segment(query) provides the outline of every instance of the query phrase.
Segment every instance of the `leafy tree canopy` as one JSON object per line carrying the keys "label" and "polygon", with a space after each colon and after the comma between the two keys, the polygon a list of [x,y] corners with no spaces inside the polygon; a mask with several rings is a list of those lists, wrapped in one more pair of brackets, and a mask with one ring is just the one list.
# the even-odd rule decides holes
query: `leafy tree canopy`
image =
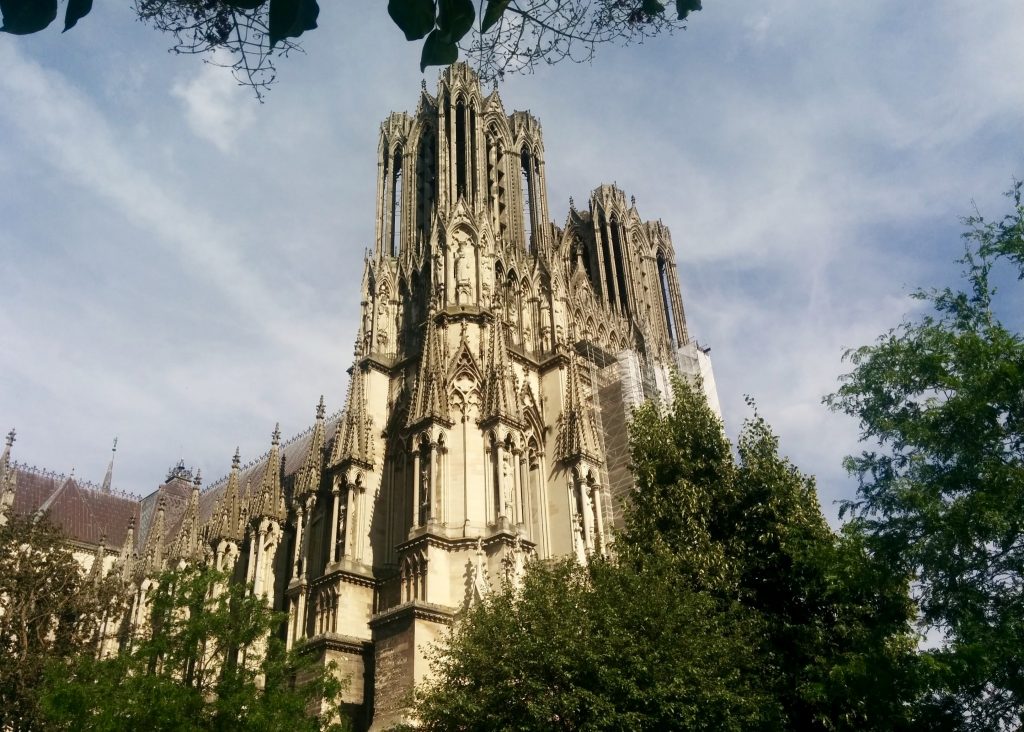
{"label": "leafy tree canopy", "polygon": [[842,507],[870,550],[896,572],[912,576],[922,625],[944,640],[925,656],[933,673],[930,704],[945,715],[947,725],[979,730],[1019,727],[1024,709],[1024,455],[1024,338],[1000,322],[994,309],[996,292],[989,277],[997,264],[1014,264],[1024,279],[1024,212],[1020,183],[1009,193],[1014,209],[1000,222],[989,222],[977,215],[966,219],[963,287],[916,291],[913,296],[931,306],[931,312],[895,327],[872,344],[845,354],[853,368],[827,404],[860,420],[862,440],[878,446],[846,459],[847,468],[859,479],[857,497]]}
{"label": "leafy tree canopy", "polygon": [[[533,69],[538,63],[553,63],[567,59],[579,62],[591,60],[598,45],[615,42],[627,44],[682,27],[690,13],[701,9],[701,0],[675,0],[670,8],[659,0],[466,0],[389,0],[386,11],[408,41],[422,41],[421,67],[454,63],[462,52],[473,62],[484,81],[501,79],[505,74]],[[274,59],[296,48],[295,39],[316,28],[320,9],[317,0],[133,0],[139,18],[174,36],[176,52],[211,54],[220,49],[232,55],[231,66],[240,82],[251,85],[258,93],[275,79]],[[0,0],[1,31],[16,34],[32,34],[47,28],[58,16],[58,0]],[[92,9],[92,0],[65,0],[64,32],[74,27]]]}
{"label": "leafy tree canopy", "polygon": [[100,580],[99,574],[84,574],[69,548],[63,533],[43,517],[12,515],[0,526],[0,729],[32,730],[46,727],[37,696],[46,664],[56,658],[67,658],[95,651],[104,618],[117,613],[118,594],[110,582]]}
{"label": "leafy tree canopy", "polygon": [[872,560],[856,537],[833,534],[822,517],[811,480],[778,455],[777,438],[757,415],[743,426],[736,457],[699,390],[677,382],[675,402],[664,412],[649,404],[636,411],[630,430],[636,488],[627,506],[614,561],[593,558],[584,568],[570,561],[530,564],[520,588],[506,586],[469,611],[434,657],[437,680],[420,690],[417,711],[427,730],[527,729],[627,730],[646,729],[899,729],[913,723],[904,701],[913,695],[916,681],[907,583]]}
{"label": "leafy tree canopy", "polygon": [[336,701],[342,688],[332,665],[320,666],[317,659],[299,650],[286,651],[283,642],[274,635],[283,619],[267,607],[264,599],[252,594],[249,588],[208,567],[190,567],[161,574],[148,594],[149,622],[128,639],[122,653],[98,660],[94,654],[82,654],[64,663],[55,663],[48,669],[41,702],[51,724],[58,729],[145,730],[163,731],[248,729],[339,730]]}

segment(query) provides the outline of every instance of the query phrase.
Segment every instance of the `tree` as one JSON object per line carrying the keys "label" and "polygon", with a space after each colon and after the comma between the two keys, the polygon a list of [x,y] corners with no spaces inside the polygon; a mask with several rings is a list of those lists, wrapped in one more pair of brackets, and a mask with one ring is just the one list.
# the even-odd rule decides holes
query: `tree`
{"label": "tree", "polygon": [[43,517],[12,515],[0,526],[0,729],[31,730],[46,727],[39,706],[39,690],[46,664],[56,658],[65,658],[96,651],[103,614],[113,612],[119,596],[98,576],[83,573],[62,532]]}
{"label": "tree", "polygon": [[129,639],[122,653],[101,660],[93,654],[82,654],[68,662],[52,664],[48,670],[41,702],[51,724],[59,729],[148,730],[215,730],[244,728],[306,730],[339,729],[337,699],[342,687],[331,666],[323,667],[300,650],[285,651],[283,642],[274,635],[282,619],[244,585],[231,582],[226,575],[210,568],[191,566],[161,574],[146,601],[150,610],[148,624]]}
{"label": "tree", "polygon": [[770,703],[754,685],[756,627],[738,606],[692,590],[670,568],[649,566],[641,573],[628,572],[597,559],[585,567],[568,558],[549,565],[537,561],[528,566],[519,589],[508,586],[489,595],[460,621],[432,658],[435,678],[417,693],[416,713],[424,730],[640,730],[691,729],[742,730],[754,727]]}
{"label": "tree", "polygon": [[853,368],[837,391],[825,399],[831,408],[859,419],[862,439],[878,446],[846,459],[847,468],[859,481],[857,496],[842,507],[871,552],[896,572],[912,576],[921,625],[942,641],[924,656],[933,673],[931,695],[922,702],[945,715],[947,725],[979,730],[1019,727],[1024,709],[1024,446],[1024,339],[997,319],[991,275],[994,265],[1009,261],[1024,270],[1024,210],[1019,183],[1010,193],[1014,210],[1000,222],[987,222],[978,215],[965,219],[964,289],[917,290],[913,297],[931,306],[931,312],[894,328],[873,343],[845,354]]}
{"label": "tree", "polygon": [[520,589],[507,586],[470,610],[435,657],[437,680],[420,691],[417,710],[427,729],[654,729],[902,729],[914,723],[906,704],[917,690],[906,579],[890,573],[867,553],[858,538],[832,533],[819,510],[813,482],[778,455],[778,441],[757,415],[743,425],[736,457],[699,389],[677,381],[674,403],[663,411],[650,404],[635,411],[630,429],[631,453],[636,482],[611,562],[594,558],[583,568],[568,559],[550,566],[531,564]]}
{"label": "tree", "polygon": [[636,488],[625,513],[625,529],[617,544],[625,559],[641,566],[652,552],[671,556],[681,574],[695,586],[736,601],[757,615],[761,624],[758,671],[768,685],[765,692],[779,708],[779,723],[786,729],[896,729],[911,724],[905,705],[917,684],[910,627],[911,609],[905,580],[874,561],[856,537],[832,532],[820,511],[814,481],[778,454],[778,439],[757,412],[741,426],[735,458],[718,422],[699,389],[677,382],[674,403],[663,414],[649,404],[636,411],[630,433]]}
{"label": "tree", "polygon": [[[457,60],[461,51],[471,59],[484,81],[498,80],[506,74],[532,70],[539,63],[555,63],[567,59],[578,62],[590,61],[599,45],[610,43],[630,44],[658,34],[682,28],[690,12],[701,10],[701,0],[676,0],[672,12],[659,0],[485,0],[388,0],[388,14],[409,41],[422,41],[421,70],[432,65],[447,65]],[[293,40],[316,27],[319,11],[318,0],[133,0],[139,18],[174,37],[174,52],[210,55],[222,50],[233,58],[229,65],[240,82],[253,87],[258,96],[276,76],[274,60],[298,48]],[[0,0],[1,31],[17,34],[39,33],[57,18],[58,0]],[[64,31],[71,29],[90,12],[93,0],[67,0]]]}

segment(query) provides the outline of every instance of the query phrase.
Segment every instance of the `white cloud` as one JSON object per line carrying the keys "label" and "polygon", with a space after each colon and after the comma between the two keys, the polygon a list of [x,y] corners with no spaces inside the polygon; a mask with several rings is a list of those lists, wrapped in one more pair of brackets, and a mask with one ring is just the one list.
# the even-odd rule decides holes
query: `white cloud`
{"label": "white cloud", "polygon": [[212,56],[211,63],[202,64],[198,72],[189,81],[178,81],[172,87],[172,94],[183,103],[185,119],[195,135],[211,143],[221,152],[226,154],[233,151],[239,138],[251,127],[256,111],[251,103],[251,92],[239,85],[230,72],[223,68],[225,62],[230,63],[230,57],[220,54]]}
{"label": "white cloud", "polygon": [[[378,123],[390,112],[416,106],[418,46],[404,43],[380,7],[324,6],[319,29],[303,38],[308,52],[279,62],[279,83],[260,106],[224,70],[159,52],[169,42],[114,8],[106,9],[114,36],[75,32],[54,38],[8,39],[0,45],[0,256],[5,268],[0,295],[0,417],[19,426],[21,457],[101,477],[112,435],[122,435],[118,474],[135,490],[148,491],[179,456],[211,475],[225,471],[236,443],[247,457],[265,449],[274,420],[287,432],[307,424],[319,392],[340,407],[354,332],[362,251],[372,240]],[[1000,195],[1024,161],[1023,45],[1016,42],[1024,11],[1017,1],[912,3],[772,0],[753,11],[741,0],[717,0],[693,17],[687,32],[629,49],[601,49],[593,66],[562,65],[507,83],[501,91],[507,110],[531,108],[544,125],[551,216],[561,225],[571,194],[579,206],[598,183],[616,181],[637,198],[641,216],[664,219],[674,233],[691,331],[711,346],[724,410],[733,433],[746,411],[741,394],[751,393],[799,466],[822,477],[823,503],[851,490],[838,464],[842,455],[857,449],[855,424],[820,407],[820,396],[834,388],[842,348],[869,342],[910,308],[906,289],[955,279],[959,224],[973,197],[990,216],[1005,210]]]}

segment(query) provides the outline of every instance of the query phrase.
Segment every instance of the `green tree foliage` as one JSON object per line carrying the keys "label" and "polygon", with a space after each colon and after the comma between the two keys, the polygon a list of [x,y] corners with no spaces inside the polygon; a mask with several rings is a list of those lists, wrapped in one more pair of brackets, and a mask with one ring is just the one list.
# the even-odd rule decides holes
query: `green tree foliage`
{"label": "green tree foliage", "polygon": [[434,658],[439,677],[420,693],[417,708],[427,730],[540,729],[620,730],[821,729],[900,729],[913,722],[904,702],[913,696],[916,682],[907,584],[873,560],[858,537],[833,534],[821,514],[813,482],[778,455],[778,442],[762,418],[756,416],[744,425],[735,454],[699,390],[679,382],[674,403],[664,412],[649,404],[636,411],[630,430],[636,488],[626,509],[624,530],[617,536],[614,562],[595,559],[583,568],[568,560],[550,565],[531,563],[521,589],[506,587],[469,611]]}
{"label": "green tree foliage", "polygon": [[[701,0],[674,0],[671,10],[657,0],[456,0],[388,0],[387,12],[408,41],[422,41],[421,70],[433,65],[446,65],[458,60],[461,50],[472,62],[485,81],[501,79],[505,74],[532,70],[537,64],[570,60],[581,63],[592,59],[597,47],[608,43],[632,44],[657,34],[682,28],[690,13],[701,9]],[[260,94],[275,78],[274,60],[297,48],[294,39],[316,28],[320,9],[317,0],[133,0],[139,18],[174,37],[174,52],[211,55],[220,50],[233,57],[229,64],[238,79]],[[58,0],[0,0],[1,31],[16,34],[32,34],[47,28],[58,16]],[[93,0],[66,0],[64,31],[71,29],[90,12]]]}
{"label": "green tree foliage", "polygon": [[744,423],[738,441],[736,458],[700,391],[680,383],[672,406],[662,415],[650,404],[636,411],[631,429],[632,456],[637,486],[625,513],[626,526],[618,542],[623,559],[642,566],[650,554],[667,555],[694,587],[734,600],[756,615],[761,631],[758,647],[759,673],[777,710],[776,723],[787,729],[894,729],[909,723],[904,703],[914,688],[913,637],[909,631],[911,608],[904,581],[873,560],[856,537],[832,532],[821,513],[813,480],[778,454],[778,440],[758,414]]}
{"label": "green tree foliage", "polygon": [[50,665],[41,703],[56,729],[147,730],[191,730],[270,729],[309,730],[338,729],[336,700],[342,689],[332,666],[320,667],[314,658],[299,651],[286,652],[282,641],[274,635],[282,620],[243,585],[230,582],[228,576],[207,567],[190,567],[163,573],[149,594],[150,623],[130,638],[122,654],[98,660],[94,654],[82,654],[68,662]]}
{"label": "green tree foliage", "polygon": [[857,497],[843,506],[870,550],[896,572],[912,575],[922,626],[941,635],[945,641],[924,656],[933,674],[933,693],[927,701],[937,710],[947,712],[947,725],[982,730],[1019,726],[1024,708],[1024,375],[1024,339],[997,319],[990,275],[996,263],[1008,261],[1024,270],[1024,208],[1019,184],[1010,193],[1014,210],[1000,222],[987,222],[978,216],[965,219],[964,289],[920,290],[913,295],[932,310],[891,330],[875,343],[845,354],[854,367],[827,404],[860,420],[861,439],[879,446],[847,459],[847,468],[860,479]]}
{"label": "green tree foliage", "polygon": [[424,730],[654,730],[679,729],[748,730],[760,718],[763,699],[751,682],[756,678],[755,629],[739,606],[690,589],[670,567],[649,565],[642,573],[626,572],[598,560],[584,567],[569,558],[551,564],[531,563],[518,590],[508,586],[489,595],[455,626],[448,641],[437,649],[433,660],[436,678],[417,694],[417,714]]}
{"label": "green tree foliage", "polygon": [[0,729],[29,730],[45,728],[38,693],[46,664],[55,658],[65,658],[95,651],[103,617],[116,611],[117,595],[107,583],[83,573],[67,544],[63,533],[44,518],[13,515],[0,528]]}

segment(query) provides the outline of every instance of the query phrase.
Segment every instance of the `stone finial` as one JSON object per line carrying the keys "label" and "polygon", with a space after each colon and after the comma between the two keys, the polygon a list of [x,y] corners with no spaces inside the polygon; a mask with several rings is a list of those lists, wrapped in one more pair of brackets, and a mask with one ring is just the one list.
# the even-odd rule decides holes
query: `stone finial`
{"label": "stone finial", "polygon": [[194,486],[199,487],[202,483],[201,473],[201,469],[197,468],[193,481]]}
{"label": "stone finial", "polygon": [[316,413],[316,419],[323,419],[325,416],[325,403],[323,394],[321,395],[317,406]]}
{"label": "stone finial", "polygon": [[12,447],[15,441],[16,435],[16,431],[13,427],[8,433],[6,437],[6,445],[8,448]]}
{"label": "stone finial", "polygon": [[240,450],[237,446],[232,461],[232,468],[236,469],[240,467]]}
{"label": "stone finial", "polygon": [[630,199],[631,201],[631,206],[635,208],[636,204],[636,200],[635,195],[631,195]]}
{"label": "stone finial", "polygon": [[272,434],[272,445],[276,446],[280,444],[280,438],[281,436],[279,423],[276,423],[274,431]]}
{"label": "stone finial", "polygon": [[569,198],[569,204],[570,210],[575,211],[575,204],[574,199],[571,195]]}
{"label": "stone finial", "polygon": [[427,88],[426,82],[424,77],[424,79],[421,79],[421,91],[426,92]]}

